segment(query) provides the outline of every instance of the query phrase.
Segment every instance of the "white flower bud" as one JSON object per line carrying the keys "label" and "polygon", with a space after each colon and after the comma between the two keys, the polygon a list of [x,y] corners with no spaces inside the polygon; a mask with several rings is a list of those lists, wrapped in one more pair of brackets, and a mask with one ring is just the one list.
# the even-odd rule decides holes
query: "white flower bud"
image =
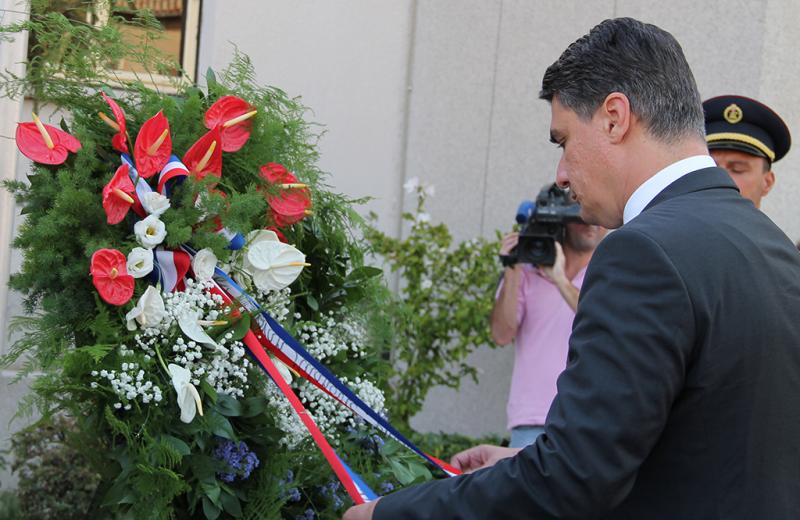
{"label": "white flower bud", "polygon": [[153,254],[152,250],[139,247],[135,247],[129,254],[127,258],[127,273],[136,278],[141,278],[149,274],[153,268]]}
{"label": "white flower bud", "polygon": [[149,192],[140,198],[141,205],[149,215],[159,216],[165,212],[166,210],[170,208],[170,203],[167,197],[157,192]]}

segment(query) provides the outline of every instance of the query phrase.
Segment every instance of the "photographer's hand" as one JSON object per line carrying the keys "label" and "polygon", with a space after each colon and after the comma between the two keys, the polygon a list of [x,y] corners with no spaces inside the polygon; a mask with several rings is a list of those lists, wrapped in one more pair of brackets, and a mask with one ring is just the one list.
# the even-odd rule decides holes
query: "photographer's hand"
{"label": "photographer's hand", "polygon": [[505,235],[502,240],[500,249],[498,254],[505,256],[509,255],[512,250],[517,246],[519,238],[519,232],[512,232]]}
{"label": "photographer's hand", "polygon": [[566,260],[561,243],[555,242],[556,256],[553,266],[540,266],[538,269],[540,274],[554,284],[555,284],[562,296],[573,311],[576,311],[578,302],[579,291],[566,276],[565,268]]}

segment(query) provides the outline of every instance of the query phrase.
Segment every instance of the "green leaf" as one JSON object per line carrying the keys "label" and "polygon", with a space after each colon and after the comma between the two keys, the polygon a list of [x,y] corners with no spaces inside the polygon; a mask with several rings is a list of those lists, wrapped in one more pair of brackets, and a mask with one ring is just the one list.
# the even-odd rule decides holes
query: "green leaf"
{"label": "green leaf", "polygon": [[176,437],[169,435],[164,434],[160,436],[161,440],[183,456],[190,455],[191,450],[188,444],[182,440]]}
{"label": "green leaf", "polygon": [[309,307],[310,308],[315,311],[319,311],[319,304],[315,297],[310,294],[306,295],[306,302]]}
{"label": "green leaf", "polygon": [[211,432],[215,435],[231,440],[236,440],[232,425],[227,419],[218,413],[213,412],[206,415],[206,422]]}
{"label": "green leaf", "polygon": [[383,272],[381,269],[375,267],[363,266],[352,270],[346,277],[344,285],[347,287],[358,285],[370,279],[382,276]]}
{"label": "green leaf", "polygon": [[241,403],[242,410],[241,412],[241,416],[247,418],[254,417],[262,414],[268,408],[268,401],[265,397],[259,396],[255,396],[244,399]]}
{"label": "green leaf", "polygon": [[391,459],[389,460],[392,472],[396,479],[404,486],[408,485],[415,481],[416,477],[414,473],[404,464],[396,460]]}
{"label": "green leaf", "polygon": [[216,507],[221,507],[220,496],[222,491],[217,481],[215,480],[211,482],[206,482],[204,481],[200,483],[201,490]]}
{"label": "green leaf", "polygon": [[205,379],[201,379],[200,383],[200,387],[205,395],[211,400],[212,404],[216,404],[218,397],[217,393],[215,390]]}
{"label": "green leaf", "polygon": [[380,449],[381,454],[386,457],[390,457],[394,455],[399,451],[400,445],[397,441],[389,440],[382,445]]}
{"label": "green leaf", "polygon": [[217,467],[217,461],[209,456],[202,454],[197,454],[191,456],[186,459],[194,475],[198,480],[211,482],[215,480],[215,474]]}
{"label": "green leaf", "polygon": [[98,363],[110,353],[117,345],[105,344],[97,344],[78,348],[77,351],[85,353],[92,357],[95,363]]}
{"label": "green leaf", "polygon": [[216,76],[212,68],[210,66],[206,72],[205,76],[207,85],[209,91],[217,87],[217,81]]}
{"label": "green leaf", "polygon": [[237,417],[242,415],[242,406],[240,402],[233,398],[225,394],[219,394],[215,408],[223,415],[229,417]]}
{"label": "green leaf", "polygon": [[251,316],[248,314],[243,314],[241,318],[234,325],[231,329],[233,336],[232,340],[237,341],[242,340],[250,329],[251,325]]}
{"label": "green leaf", "polygon": [[221,498],[222,507],[225,512],[236,518],[242,518],[242,511],[240,502],[238,498],[234,495],[227,492],[223,492],[220,498]]}
{"label": "green leaf", "polygon": [[133,504],[135,499],[131,490],[129,479],[125,478],[123,479],[118,479],[105,495],[102,500],[102,506],[110,506],[124,504]]}
{"label": "green leaf", "polygon": [[202,502],[203,512],[208,520],[216,520],[219,516],[221,512],[220,508],[214,505],[207,497],[203,497]]}

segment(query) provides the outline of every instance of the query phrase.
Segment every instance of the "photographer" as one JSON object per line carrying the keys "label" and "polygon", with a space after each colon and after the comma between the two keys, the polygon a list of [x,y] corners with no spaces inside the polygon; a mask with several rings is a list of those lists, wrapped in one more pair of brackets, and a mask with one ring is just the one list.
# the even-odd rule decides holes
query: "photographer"
{"label": "photographer", "polygon": [[[603,227],[568,221],[563,246],[555,241],[556,257],[553,266],[537,266],[521,263],[506,267],[491,315],[491,330],[494,341],[500,345],[506,345],[516,339],[514,365],[507,409],[508,427],[511,431],[511,447],[523,447],[533,443],[542,431],[546,416],[556,392],[556,379],[566,365],[569,337],[585,270],[594,250],[607,231]],[[519,234],[515,232],[504,236],[499,255],[507,256],[517,247]],[[567,196],[570,205],[574,202]]]}

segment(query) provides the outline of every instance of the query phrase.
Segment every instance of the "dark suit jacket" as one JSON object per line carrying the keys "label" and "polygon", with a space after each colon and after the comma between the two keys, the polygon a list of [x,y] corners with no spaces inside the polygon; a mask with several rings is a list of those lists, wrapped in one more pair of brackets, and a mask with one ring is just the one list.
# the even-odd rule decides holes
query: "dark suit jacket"
{"label": "dark suit jacket", "polygon": [[710,168],[691,172],[664,189],[639,216],[606,237],[595,252],[584,281],[572,333],[567,367],[558,380],[558,393],[547,418],[544,435],[517,455],[479,472],[406,489],[381,499],[376,508],[375,519],[510,519],[591,518],[648,520],[735,519],[800,519],[800,254],[787,237],[763,214],[739,194],[724,169]]}

